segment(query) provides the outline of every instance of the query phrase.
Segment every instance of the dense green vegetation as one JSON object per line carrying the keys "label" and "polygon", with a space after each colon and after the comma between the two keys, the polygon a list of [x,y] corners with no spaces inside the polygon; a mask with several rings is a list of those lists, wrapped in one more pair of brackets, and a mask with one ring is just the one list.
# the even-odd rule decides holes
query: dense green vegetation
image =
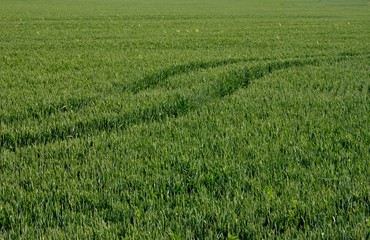
{"label": "dense green vegetation", "polygon": [[266,238],[365,239],[370,237],[370,153],[370,99],[370,59],[369,2],[361,0],[342,1],[326,0],[202,0],[141,0],[90,0],[86,1],[0,0],[0,239],[127,239],[257,239]]}

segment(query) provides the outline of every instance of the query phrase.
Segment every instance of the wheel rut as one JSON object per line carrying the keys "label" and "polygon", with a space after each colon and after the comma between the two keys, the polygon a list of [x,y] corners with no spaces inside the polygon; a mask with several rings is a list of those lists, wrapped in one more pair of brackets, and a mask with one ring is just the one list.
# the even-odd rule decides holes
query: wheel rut
{"label": "wheel rut", "polygon": [[[298,58],[279,60],[264,60],[265,62],[252,67],[243,67],[237,70],[230,70],[225,76],[221,77],[207,89],[200,89],[198,92],[189,94],[174,94],[168,97],[165,102],[148,107],[131,111],[116,115],[98,117],[79,121],[72,124],[60,125],[37,131],[4,132],[0,134],[0,147],[15,151],[19,148],[83,137],[95,135],[101,132],[110,132],[125,129],[137,124],[144,124],[182,116],[216,99],[222,98],[233,93],[239,89],[247,87],[251,82],[278,71],[296,67],[301,67],[309,65],[315,65],[319,66],[324,63],[331,64],[362,56],[369,57],[369,54],[341,54],[334,57],[319,56],[308,58]],[[170,77],[194,71],[219,67],[232,64],[257,61],[257,59],[230,59],[222,61],[199,62],[173,66],[164,69],[152,74],[148,75],[132,84],[126,86],[124,90],[135,93],[156,87],[162,81]]]}

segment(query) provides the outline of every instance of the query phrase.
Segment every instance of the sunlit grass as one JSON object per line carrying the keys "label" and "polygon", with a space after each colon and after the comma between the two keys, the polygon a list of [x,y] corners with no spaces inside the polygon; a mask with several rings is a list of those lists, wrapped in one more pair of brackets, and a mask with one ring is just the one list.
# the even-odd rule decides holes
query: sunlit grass
{"label": "sunlit grass", "polygon": [[366,239],[369,235],[369,119],[370,59],[367,3],[363,1],[238,1],[117,1],[16,1],[0,0],[0,195],[0,238],[95,239],[251,239],[288,238]]}

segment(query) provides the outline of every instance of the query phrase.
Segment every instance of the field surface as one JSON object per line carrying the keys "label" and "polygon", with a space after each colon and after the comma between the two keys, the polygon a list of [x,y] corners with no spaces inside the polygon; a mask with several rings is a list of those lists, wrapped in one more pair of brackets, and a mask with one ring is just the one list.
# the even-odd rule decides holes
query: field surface
{"label": "field surface", "polygon": [[94,0],[0,0],[0,239],[304,239],[365,239],[370,237],[370,99],[370,2],[360,0]]}

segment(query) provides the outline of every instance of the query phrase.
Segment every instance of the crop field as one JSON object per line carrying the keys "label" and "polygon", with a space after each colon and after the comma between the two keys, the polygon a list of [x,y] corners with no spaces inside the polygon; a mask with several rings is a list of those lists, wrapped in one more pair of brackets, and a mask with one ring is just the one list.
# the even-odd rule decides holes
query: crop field
{"label": "crop field", "polygon": [[42,0],[0,0],[0,239],[320,239],[370,239],[370,2],[363,0]]}

